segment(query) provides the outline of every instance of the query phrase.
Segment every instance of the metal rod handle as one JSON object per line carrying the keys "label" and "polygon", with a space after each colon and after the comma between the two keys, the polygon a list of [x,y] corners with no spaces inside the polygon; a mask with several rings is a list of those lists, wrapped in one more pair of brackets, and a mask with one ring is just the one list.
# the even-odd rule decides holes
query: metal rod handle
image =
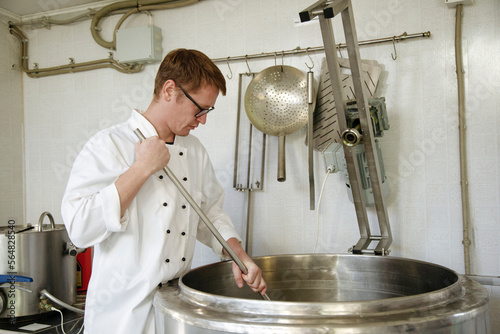
{"label": "metal rod handle", "polygon": [[[248,274],[247,268],[230,247],[209,219],[190,195],[177,178],[169,168],[168,166],[164,166],[163,170],[177,188],[195,211],[207,227],[222,246],[226,251],[234,262],[238,265],[243,274]],[[142,142],[146,139],[140,130],[138,128],[133,131]],[[262,295],[264,299],[271,300],[266,295]]]}
{"label": "metal rod handle", "polygon": [[308,156],[309,187],[310,197],[310,210],[315,210],[315,195],[314,172],[313,145],[313,140],[314,130],[313,132],[314,114],[315,103],[314,94],[314,77],[313,73],[310,69],[307,73],[307,81],[308,103],[308,119],[307,134]]}
{"label": "metal rod handle", "polygon": [[277,177],[277,181],[282,182],[286,181],[286,163],[285,154],[286,156],[285,147],[286,138],[283,134],[278,137],[278,160]]}

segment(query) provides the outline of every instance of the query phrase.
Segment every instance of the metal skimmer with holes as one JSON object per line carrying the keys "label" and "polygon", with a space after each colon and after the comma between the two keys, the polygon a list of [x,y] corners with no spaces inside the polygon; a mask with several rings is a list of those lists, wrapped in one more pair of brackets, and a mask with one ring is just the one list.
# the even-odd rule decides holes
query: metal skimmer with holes
{"label": "metal skimmer with holes", "polygon": [[282,65],[277,65],[265,69],[256,75],[248,87],[245,96],[245,109],[248,117],[251,122],[257,129],[266,134],[279,137],[278,156],[278,180],[283,182],[286,178],[285,173],[285,156],[284,152],[285,140],[285,136],[303,127],[308,121],[307,82],[306,74],[298,69],[290,66]]}
{"label": "metal skimmer with holes", "polygon": [[284,65],[280,65],[266,68],[256,76],[249,85],[245,97],[245,106],[246,112],[253,125],[261,131],[269,135],[280,136],[292,133],[305,125],[308,119],[307,88],[306,75],[301,71],[293,67]]}

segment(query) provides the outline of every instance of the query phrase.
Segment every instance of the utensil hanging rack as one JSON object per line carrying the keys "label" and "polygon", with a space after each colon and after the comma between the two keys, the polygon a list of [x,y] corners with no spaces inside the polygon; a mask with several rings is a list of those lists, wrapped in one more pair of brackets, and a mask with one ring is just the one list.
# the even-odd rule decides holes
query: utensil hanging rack
{"label": "utensil hanging rack", "polygon": [[[324,52],[324,46],[302,48],[298,46],[295,49],[270,52],[265,52],[256,54],[252,54],[236,56],[231,56],[220,58],[213,58],[212,62],[224,62],[245,60],[245,61],[258,58],[272,57],[303,54],[309,52]],[[358,46],[386,43],[394,43],[410,39],[423,38],[429,38],[431,35],[431,31],[409,34],[406,32],[396,36],[360,41],[358,41]],[[347,48],[347,43],[338,43],[336,46],[337,50]]]}

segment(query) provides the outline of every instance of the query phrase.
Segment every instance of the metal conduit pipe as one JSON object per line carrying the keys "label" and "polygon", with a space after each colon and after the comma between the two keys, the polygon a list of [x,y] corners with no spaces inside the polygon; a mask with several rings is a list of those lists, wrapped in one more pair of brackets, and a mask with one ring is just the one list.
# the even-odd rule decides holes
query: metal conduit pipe
{"label": "metal conduit pipe", "polygon": [[50,76],[60,74],[70,73],[74,73],[105,68],[111,68],[123,73],[134,73],[138,72],[142,70],[142,63],[135,66],[130,69],[125,69],[119,66],[120,64],[113,59],[102,59],[86,63],[82,63],[59,66],[51,68],[42,69],[43,71],[39,72],[39,70],[30,70],[26,72],[28,76],[34,78]]}
{"label": "metal conduit pipe", "polygon": [[493,276],[475,275],[467,275],[465,276],[476,281],[482,285],[495,286],[500,286],[500,276]]}
{"label": "metal conduit pipe", "polygon": [[19,65],[24,72],[25,65],[27,64],[27,61],[25,53],[25,48],[24,44],[26,41],[26,39],[24,35],[17,27],[10,25],[9,30],[9,32],[20,40],[20,61]]}
{"label": "metal conduit pipe", "polygon": [[463,230],[463,239],[465,274],[470,276],[471,272],[470,247],[471,243],[470,236],[470,220],[469,197],[467,171],[466,137],[465,110],[465,95],[464,74],[462,48],[462,27],[463,5],[456,5],[455,43],[455,54],[457,78],[458,98],[459,126],[459,140],[460,162],[461,192],[462,208]]}
{"label": "metal conduit pipe", "polygon": [[[10,33],[16,37],[20,40],[20,51],[21,57],[20,66],[23,71],[27,73],[28,76],[35,77],[42,76],[44,72],[46,75],[57,74],[53,72],[69,69],[73,71],[79,71],[78,67],[90,67],[96,65],[101,65],[104,63],[113,63],[112,59],[97,60],[79,64],[71,64],[48,68],[42,69],[36,69],[30,70],[28,67],[28,40],[24,35],[21,30],[14,26],[10,26]],[[122,65],[117,63],[118,66],[124,66]],[[129,68],[131,66],[125,65]],[[126,67],[123,69],[127,69]]]}
{"label": "metal conduit pipe", "polygon": [[84,314],[84,312],[85,310],[75,307],[64,302],[54,296],[47,291],[47,290],[44,289],[40,291],[40,295],[46,297],[53,302],[69,310],[77,313]]}
{"label": "metal conduit pipe", "polygon": [[[69,20],[66,22],[73,22],[93,14],[91,25],[91,32],[94,39],[101,46],[111,49],[116,49],[116,32],[124,21],[131,15],[141,11],[171,9],[196,3],[199,0],[131,0],[114,3],[104,7],[96,13],[86,13]],[[10,23],[9,32],[20,40],[20,69],[30,77],[41,77],[59,74],[79,72],[103,68],[112,68],[123,73],[135,73],[142,70],[143,64],[121,64],[111,57],[107,59],[103,59],[79,63],[75,63],[40,69],[29,69],[28,60],[28,41],[22,32],[14,23]],[[113,33],[113,41],[109,42],[101,38],[98,31],[97,25],[102,18],[113,12],[118,12],[129,9],[118,22]],[[64,24],[66,21],[49,21],[55,24]]]}
{"label": "metal conduit pipe", "polygon": [[16,22],[12,24],[16,26],[35,25],[40,25],[44,27],[49,27],[52,25],[64,25],[72,23],[89,19],[95,14],[95,10],[91,9],[84,13],[68,19],[60,20],[55,19],[46,17],[43,17],[35,20]]}
{"label": "metal conduit pipe", "polygon": [[97,12],[92,19],[90,28],[92,36],[97,43],[102,46],[109,49],[115,49],[115,45],[114,41],[109,42],[104,40],[100,35],[98,30],[100,29],[97,26],[102,18],[106,16],[115,11],[125,9],[131,8],[138,7],[138,1],[134,0],[129,1],[124,1],[111,4],[104,7]]}
{"label": "metal conduit pipe", "polygon": [[139,12],[139,9],[137,8],[133,8],[135,9],[130,10],[123,15],[119,20],[116,25],[113,32],[113,45],[116,50],[116,34],[119,29],[125,20],[130,16],[134,14]]}
{"label": "metal conduit pipe", "polygon": [[28,40],[18,27],[11,25],[10,28],[10,33],[20,40],[20,69],[30,77],[41,77],[59,74],[79,72],[103,68],[112,68],[123,73],[135,73],[142,70],[142,64],[134,64],[130,65],[126,64],[121,64],[112,58],[96,60],[86,62],[70,64],[40,69],[29,69],[28,62]]}
{"label": "metal conduit pipe", "polygon": [[105,41],[100,35],[99,28],[97,27],[101,19],[113,12],[126,9],[136,9],[137,12],[141,11],[150,10],[170,9],[190,5],[199,1],[197,0],[130,0],[128,1],[123,1],[111,4],[100,9],[94,16],[91,23],[91,32],[92,36],[97,43],[102,46],[109,49],[116,49],[115,32],[113,34],[113,41]]}
{"label": "metal conduit pipe", "polygon": [[[30,26],[34,29],[41,28],[45,28],[50,29],[50,25],[66,25],[81,21],[87,20],[91,20],[97,11],[97,9],[89,8],[86,12],[67,19],[55,19],[52,17],[43,17],[26,21],[13,22],[12,24],[19,27],[24,26]],[[124,14],[128,12],[128,10],[118,10],[112,13],[114,15]]]}

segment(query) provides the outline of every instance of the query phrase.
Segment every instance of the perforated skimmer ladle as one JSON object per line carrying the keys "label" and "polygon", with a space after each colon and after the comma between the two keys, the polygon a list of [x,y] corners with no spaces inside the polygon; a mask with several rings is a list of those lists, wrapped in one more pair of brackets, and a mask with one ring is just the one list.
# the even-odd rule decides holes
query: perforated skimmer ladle
{"label": "perforated skimmer ladle", "polygon": [[294,67],[285,65],[277,65],[265,69],[256,75],[250,83],[245,94],[245,107],[246,113],[250,121],[257,129],[266,134],[274,136],[278,136],[278,181],[286,181],[285,153],[285,136],[292,133],[301,128],[308,122],[308,116],[309,112],[307,96],[307,81],[306,74],[300,70]]}
{"label": "perforated skimmer ladle", "polygon": [[[238,265],[243,274],[248,274],[248,270],[244,264],[230,247],[203,211],[198,205],[173,173],[168,166],[164,166],[163,170],[183,196],[188,202],[198,215],[205,224],[210,231],[226,251],[234,262]],[[142,143],[146,138],[142,133],[138,128],[133,131]],[[266,294],[262,295],[259,291],[258,293],[261,297],[266,300],[271,300]]]}

